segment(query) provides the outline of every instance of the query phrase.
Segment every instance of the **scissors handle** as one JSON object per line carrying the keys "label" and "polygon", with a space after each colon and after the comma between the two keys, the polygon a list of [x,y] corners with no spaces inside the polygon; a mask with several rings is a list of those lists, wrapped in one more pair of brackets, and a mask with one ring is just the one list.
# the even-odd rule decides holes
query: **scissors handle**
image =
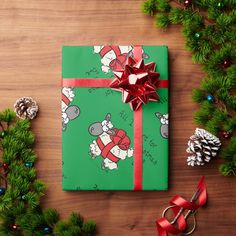
{"label": "scissors handle", "polygon": [[197,225],[196,222],[196,216],[195,218],[196,211],[193,212],[192,210],[192,213],[190,209],[184,217],[186,220],[191,214],[193,217],[193,228],[187,232],[185,234],[183,231],[182,235],[186,235],[184,236],[191,235],[195,230]]}
{"label": "scissors handle", "polygon": [[[185,233],[183,233],[181,234],[186,236],[192,234],[195,230],[197,225],[196,223],[196,219],[195,217],[196,211],[188,210],[188,211],[184,216],[184,217],[187,222],[187,220],[192,214],[193,218],[193,228],[187,232]],[[174,225],[180,216],[185,210],[184,208],[181,208],[175,217],[170,223]],[[172,205],[165,208],[165,209],[162,214],[162,217],[166,217],[165,216],[168,210],[170,210],[172,208],[177,207],[176,205]]]}

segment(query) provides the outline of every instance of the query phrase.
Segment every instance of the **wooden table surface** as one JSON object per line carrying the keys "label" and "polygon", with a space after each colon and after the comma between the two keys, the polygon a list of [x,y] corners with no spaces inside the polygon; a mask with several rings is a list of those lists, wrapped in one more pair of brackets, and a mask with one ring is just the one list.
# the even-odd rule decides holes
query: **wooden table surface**
{"label": "wooden table surface", "polygon": [[[191,168],[186,165],[186,143],[196,126],[193,120],[193,113],[198,107],[191,101],[191,90],[198,86],[203,76],[200,66],[192,63],[190,53],[185,50],[183,37],[181,35],[179,27],[173,27],[164,32],[155,28],[153,18],[143,15],[140,11],[141,0],[85,0],[0,0],[0,92],[1,96],[0,103],[1,109],[11,107],[16,99],[22,96],[32,96],[38,103],[40,107],[40,113],[37,119],[33,121],[33,130],[36,134],[37,140],[35,147],[39,157],[37,164],[38,177],[47,183],[48,189],[43,200],[43,206],[57,208],[63,218],[68,216],[71,211],[79,211],[87,218],[91,218],[97,221],[99,234],[103,236],[149,236],[156,235],[155,219],[161,216],[161,212],[168,204],[169,199],[176,194],[180,194],[186,198],[190,198],[201,175],[205,175],[209,196],[208,206],[199,210],[197,217],[198,226],[194,235],[199,236],[232,236],[236,234],[236,203],[236,177],[222,177],[218,171],[219,160],[214,160],[207,166],[199,168]],[[93,45],[96,44],[127,44],[168,45],[170,58],[169,64],[171,85],[170,90],[170,113],[171,117],[170,132],[169,190],[160,192],[63,192],[61,188],[61,124],[60,101],[61,57],[61,45]]]}

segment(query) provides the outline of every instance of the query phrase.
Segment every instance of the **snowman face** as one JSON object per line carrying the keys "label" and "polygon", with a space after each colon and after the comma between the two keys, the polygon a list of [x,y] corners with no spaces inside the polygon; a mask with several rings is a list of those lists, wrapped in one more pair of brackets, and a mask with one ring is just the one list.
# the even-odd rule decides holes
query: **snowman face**
{"label": "snowman face", "polygon": [[111,129],[113,128],[113,126],[111,122],[111,121],[104,120],[103,122],[102,120],[102,128],[104,132],[106,132]]}
{"label": "snowman face", "polygon": [[167,124],[168,126],[168,114],[164,114],[166,115],[163,115],[160,119],[161,124],[164,124],[162,125]]}
{"label": "snowman face", "polygon": [[64,112],[62,112],[62,123],[67,124],[69,121],[69,119],[66,113]]}
{"label": "snowman face", "polygon": [[166,120],[163,116],[160,120],[161,124],[165,124],[166,122]]}

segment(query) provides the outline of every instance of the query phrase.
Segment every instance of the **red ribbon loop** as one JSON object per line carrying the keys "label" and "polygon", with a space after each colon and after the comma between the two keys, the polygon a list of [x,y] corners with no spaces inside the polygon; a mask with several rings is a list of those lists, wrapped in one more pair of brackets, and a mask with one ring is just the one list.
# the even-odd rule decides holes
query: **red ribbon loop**
{"label": "red ribbon loop", "polygon": [[180,215],[180,220],[177,221],[178,224],[178,228],[174,227],[167,219],[163,217],[158,220],[158,222],[156,222],[158,230],[159,236],[166,236],[167,234],[167,232],[174,234],[178,234],[185,230],[186,226],[186,221],[184,219],[183,215]]}
{"label": "red ribbon loop", "polygon": [[182,196],[177,195],[175,196],[174,196],[170,202],[170,204],[178,206],[181,208],[184,208],[190,210],[197,210],[200,206],[197,205],[192,202],[190,202],[181,197]]}

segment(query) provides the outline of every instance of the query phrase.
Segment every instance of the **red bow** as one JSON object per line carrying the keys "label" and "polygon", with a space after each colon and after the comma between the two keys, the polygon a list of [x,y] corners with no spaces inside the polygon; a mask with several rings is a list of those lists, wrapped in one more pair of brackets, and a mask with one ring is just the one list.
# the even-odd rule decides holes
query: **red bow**
{"label": "red bow", "polygon": [[116,133],[113,137],[112,134],[110,137],[112,141],[116,146],[117,144],[119,148],[123,150],[128,150],[130,146],[131,141],[130,140],[128,136],[126,136],[126,132],[124,130],[114,129]]}
{"label": "red bow", "polygon": [[132,110],[137,110],[143,105],[141,104],[146,104],[150,101],[158,101],[159,97],[156,91],[158,85],[158,81],[160,74],[155,72],[155,68],[156,64],[153,62],[144,65],[144,61],[142,58],[140,61],[136,62],[133,58],[129,57],[125,66],[123,70],[114,71],[114,75],[116,76],[116,80],[115,78],[110,85],[110,87],[116,90],[122,91],[122,98],[123,102],[130,104]]}

